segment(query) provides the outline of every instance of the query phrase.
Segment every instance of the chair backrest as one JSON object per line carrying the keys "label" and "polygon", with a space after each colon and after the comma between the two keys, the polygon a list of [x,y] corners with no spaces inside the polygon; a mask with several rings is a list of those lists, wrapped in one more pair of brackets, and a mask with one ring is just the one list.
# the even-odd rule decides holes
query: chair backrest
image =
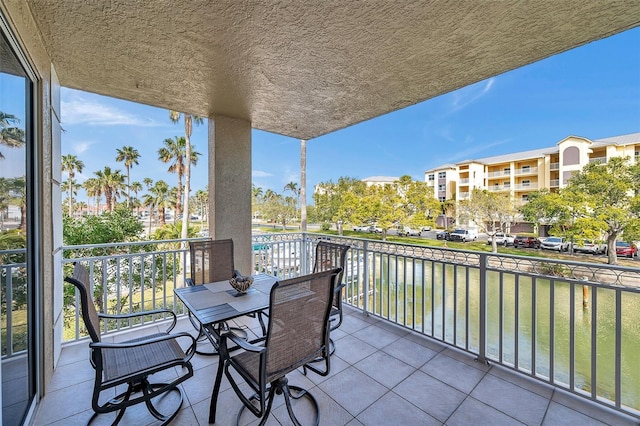
{"label": "chair backrest", "polygon": [[223,239],[221,240],[211,240],[192,242],[189,243],[191,270],[191,278],[194,284],[198,285],[208,283],[228,280],[234,276],[234,264],[233,243],[233,239]]}
{"label": "chair backrest", "polygon": [[[315,257],[313,272],[319,272],[338,268],[342,269],[337,278],[336,286],[342,284],[342,278],[346,265],[346,254],[350,247],[345,245],[323,241],[319,241],[316,246]],[[336,294],[336,299],[341,297],[341,293]],[[337,300],[333,301],[334,306],[338,305]]]}
{"label": "chair backrest", "polygon": [[65,281],[72,284],[78,289],[80,298],[80,306],[82,318],[86,328],[93,342],[98,342],[101,340],[100,335],[100,320],[91,296],[90,280],[89,274],[85,267],[78,262],[76,262],[74,267],[73,276],[65,278]]}
{"label": "chair backrest", "polygon": [[329,342],[329,317],[334,289],[337,282],[337,277],[341,272],[341,268],[330,270],[302,276],[278,282],[272,288],[270,298],[270,319],[265,344],[267,349],[266,370],[267,381],[271,382],[273,378],[280,377],[322,355]]}

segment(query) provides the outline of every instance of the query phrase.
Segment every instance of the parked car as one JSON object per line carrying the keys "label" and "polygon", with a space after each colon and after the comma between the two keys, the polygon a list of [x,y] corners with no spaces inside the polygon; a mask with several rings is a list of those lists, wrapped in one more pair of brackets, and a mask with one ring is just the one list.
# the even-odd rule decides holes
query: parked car
{"label": "parked car", "polygon": [[569,242],[566,238],[562,237],[548,237],[543,241],[541,243],[541,248],[548,250],[554,250],[560,252],[564,252],[568,251],[569,247]]}
{"label": "parked car", "polygon": [[423,226],[421,229],[421,231],[425,232],[427,231],[431,231],[432,229],[432,227],[430,226]]}
{"label": "parked car", "polygon": [[461,242],[475,241],[477,238],[477,234],[475,231],[471,230],[460,229],[456,229],[451,233],[450,238],[451,241],[463,241]]}
{"label": "parked car", "polygon": [[493,241],[494,237],[495,238],[497,245],[507,246],[509,245],[513,245],[514,243],[515,236],[508,234],[501,233],[497,233],[492,237],[488,237],[487,244],[491,245]]}
{"label": "parked car", "polygon": [[574,252],[579,253],[577,252],[588,253],[595,255],[600,254],[607,254],[607,246],[605,242],[599,241],[589,240],[585,239],[574,245]]}
{"label": "parked car", "polygon": [[523,235],[517,235],[514,239],[514,246],[518,248],[532,248],[539,249],[542,243],[536,237]]}
{"label": "parked car", "polygon": [[368,227],[368,232],[373,233],[382,233],[382,228],[381,228],[376,225],[372,225]]}
{"label": "parked car", "polygon": [[621,241],[616,241],[616,256],[623,256],[631,258],[638,256],[638,249],[635,244]]}
{"label": "parked car", "polygon": [[401,236],[419,236],[421,235],[421,231],[412,228],[407,226],[400,226],[398,230],[398,235]]}
{"label": "parked car", "polygon": [[436,239],[439,240],[450,240],[450,232],[448,231],[443,230],[436,233]]}
{"label": "parked car", "polygon": [[354,226],[353,229],[354,231],[359,232],[369,232],[370,225],[362,225],[360,226]]}

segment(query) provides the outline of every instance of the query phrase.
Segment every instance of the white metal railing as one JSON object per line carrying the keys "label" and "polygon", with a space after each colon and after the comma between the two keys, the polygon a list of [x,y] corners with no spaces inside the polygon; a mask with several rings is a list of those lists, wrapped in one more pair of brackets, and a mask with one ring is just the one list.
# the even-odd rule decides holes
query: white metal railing
{"label": "white metal railing", "polygon": [[525,184],[522,183],[514,185],[514,189],[517,190],[536,190],[538,187],[537,183],[533,183]]}
{"label": "white metal railing", "polygon": [[499,177],[508,176],[510,175],[510,170],[502,170],[504,171],[489,172],[485,175],[487,175],[487,178]]}
{"label": "white metal railing", "polygon": [[560,183],[560,180],[558,179],[551,179],[550,182],[550,187],[559,187]]}
{"label": "white metal railing", "polygon": [[497,191],[507,191],[511,189],[511,185],[509,184],[506,184],[502,185],[495,185],[487,187],[488,191],[494,192]]}
{"label": "white metal railing", "polygon": [[2,296],[1,305],[2,324],[1,351],[3,359],[27,353],[27,320],[25,316],[27,301],[26,249],[17,249],[13,250],[0,250],[0,288]]}
{"label": "white metal railing", "polygon": [[559,162],[553,162],[551,163],[550,164],[550,170],[552,171],[559,170],[560,167]]}
{"label": "white metal railing", "polygon": [[[253,236],[254,270],[285,278],[311,272],[315,244],[322,239],[349,245],[344,280],[344,302],[371,315],[384,319],[476,355],[480,362],[491,361],[629,414],[640,418],[640,371],[637,367],[637,354],[640,350],[640,310],[640,268],[625,267],[411,245],[319,234],[284,233]],[[103,312],[125,312],[152,307],[168,307],[183,315],[184,309],[173,295],[173,288],[182,285],[187,275],[187,253],[178,240],[65,247],[62,266],[68,274],[71,262],[80,261],[89,266],[95,304]],[[84,338],[75,306],[78,302],[72,287],[65,287],[65,325],[69,340]],[[4,294],[11,294],[7,272],[25,266],[2,263]],[[108,323],[104,331],[133,327],[140,324]]]}
{"label": "white metal railing", "polygon": [[589,163],[597,163],[606,164],[607,162],[607,157],[605,156],[601,157],[597,157],[589,158]]}
{"label": "white metal railing", "polygon": [[532,174],[537,174],[538,172],[538,167],[523,167],[515,170],[515,174],[516,176]]}
{"label": "white metal railing", "polygon": [[462,178],[459,180],[459,184],[463,185],[467,185],[469,182],[469,178]]}
{"label": "white metal railing", "polygon": [[466,191],[462,192],[459,192],[458,195],[458,199],[461,200],[465,200],[469,198],[470,196],[470,192]]}

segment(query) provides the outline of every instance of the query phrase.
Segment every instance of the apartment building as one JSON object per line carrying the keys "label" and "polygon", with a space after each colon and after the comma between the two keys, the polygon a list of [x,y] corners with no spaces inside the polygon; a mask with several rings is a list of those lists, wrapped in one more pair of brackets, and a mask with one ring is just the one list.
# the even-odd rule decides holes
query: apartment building
{"label": "apartment building", "polygon": [[570,177],[589,163],[594,162],[606,163],[612,157],[629,157],[632,162],[640,163],[640,132],[595,140],[591,140],[585,137],[569,136],[558,142],[555,147],[551,147],[464,161],[454,164],[445,164],[425,172],[425,182],[433,189],[435,197],[442,201],[449,199],[463,200],[468,199],[473,189],[478,188],[493,191],[509,191],[513,199],[522,203],[526,202],[530,193],[542,189],[557,190],[565,186]]}

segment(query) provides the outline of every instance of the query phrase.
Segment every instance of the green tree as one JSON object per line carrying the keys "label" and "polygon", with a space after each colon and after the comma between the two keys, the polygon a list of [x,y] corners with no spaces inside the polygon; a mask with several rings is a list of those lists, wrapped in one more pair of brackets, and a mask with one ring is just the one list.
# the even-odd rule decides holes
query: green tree
{"label": "green tree", "polygon": [[426,182],[412,180],[410,176],[406,175],[401,177],[395,182],[396,189],[401,198],[401,207],[404,212],[406,219],[406,224],[419,229],[426,226],[435,226],[435,219],[441,210],[440,203],[433,196]]}
{"label": "green tree", "polygon": [[340,235],[342,235],[343,227],[343,223],[358,220],[354,215],[357,202],[354,199],[364,197],[367,188],[365,183],[357,179],[349,177],[340,177],[336,183],[329,181],[318,184],[318,189],[314,192],[314,196],[315,213],[318,221],[326,223],[334,223]]}
{"label": "green tree", "polygon": [[[194,124],[198,125],[203,123],[203,118],[201,117],[175,111],[171,110],[170,113],[170,120],[174,123],[178,123],[182,115],[184,123],[185,137],[185,158],[192,158],[192,146],[190,140],[192,133]],[[189,206],[189,200],[191,189],[191,166],[192,162],[186,161],[184,170],[185,184],[184,190],[185,194],[183,213],[182,240],[187,238],[188,225],[190,213]],[[195,162],[193,162],[194,167],[197,162],[197,157]]]}
{"label": "green tree", "polygon": [[140,158],[140,154],[138,150],[131,146],[125,146],[122,148],[117,150],[116,162],[123,162],[126,170],[127,184],[126,188],[127,190],[127,207],[130,208],[130,203],[131,197],[130,193],[131,189],[130,180],[130,170],[133,166],[139,164],[138,159]]}
{"label": "green tree", "polygon": [[262,187],[258,187],[254,184],[252,184],[252,217],[256,218],[258,217],[259,209],[261,204],[263,193],[263,189]]}
{"label": "green tree", "polygon": [[286,225],[292,221],[295,217],[297,212],[295,198],[289,196],[285,197],[279,194],[274,193],[264,202],[263,207],[264,213],[267,218],[275,223],[279,223],[282,227],[283,231],[286,230]]}
{"label": "green tree", "polygon": [[601,223],[606,237],[608,249],[608,263],[613,264],[617,263],[615,248],[616,239],[623,234],[627,240],[638,236],[633,234],[640,225],[640,166],[631,164],[629,157],[612,157],[606,164],[592,163],[588,164],[579,172],[570,179],[565,190],[571,193],[580,194],[588,208],[588,214],[594,219],[594,223]]}
{"label": "green tree", "polygon": [[[0,144],[13,148],[23,146],[25,143],[25,130],[15,125],[21,121],[14,115],[6,113],[0,111]],[[0,151],[0,159],[5,159],[4,155]]]}
{"label": "green tree", "polygon": [[98,184],[101,189],[101,192],[105,195],[107,211],[112,212],[114,211],[115,203],[122,190],[124,187],[124,177],[120,170],[111,170],[110,166],[105,166],[103,170],[101,171],[94,172],[98,180]]}
{"label": "green tree", "polygon": [[73,216],[73,195],[77,193],[75,177],[76,172],[81,174],[84,168],[84,163],[80,160],[74,155],[62,155],[62,163],[61,167],[62,171],[68,173],[67,185],[68,201],[68,214]]}
{"label": "green tree", "polygon": [[95,215],[99,215],[99,207],[101,199],[102,193],[102,188],[100,184],[100,180],[96,177],[97,178],[89,178],[82,184],[86,192],[88,197],[95,197]]}
{"label": "green tree", "polygon": [[492,248],[493,252],[497,252],[497,243],[494,237],[498,232],[507,232],[509,226],[514,220],[517,210],[508,192],[493,192],[474,188],[469,199],[460,201],[459,210],[460,214],[466,216],[476,224],[480,230],[486,233],[492,240]]}

